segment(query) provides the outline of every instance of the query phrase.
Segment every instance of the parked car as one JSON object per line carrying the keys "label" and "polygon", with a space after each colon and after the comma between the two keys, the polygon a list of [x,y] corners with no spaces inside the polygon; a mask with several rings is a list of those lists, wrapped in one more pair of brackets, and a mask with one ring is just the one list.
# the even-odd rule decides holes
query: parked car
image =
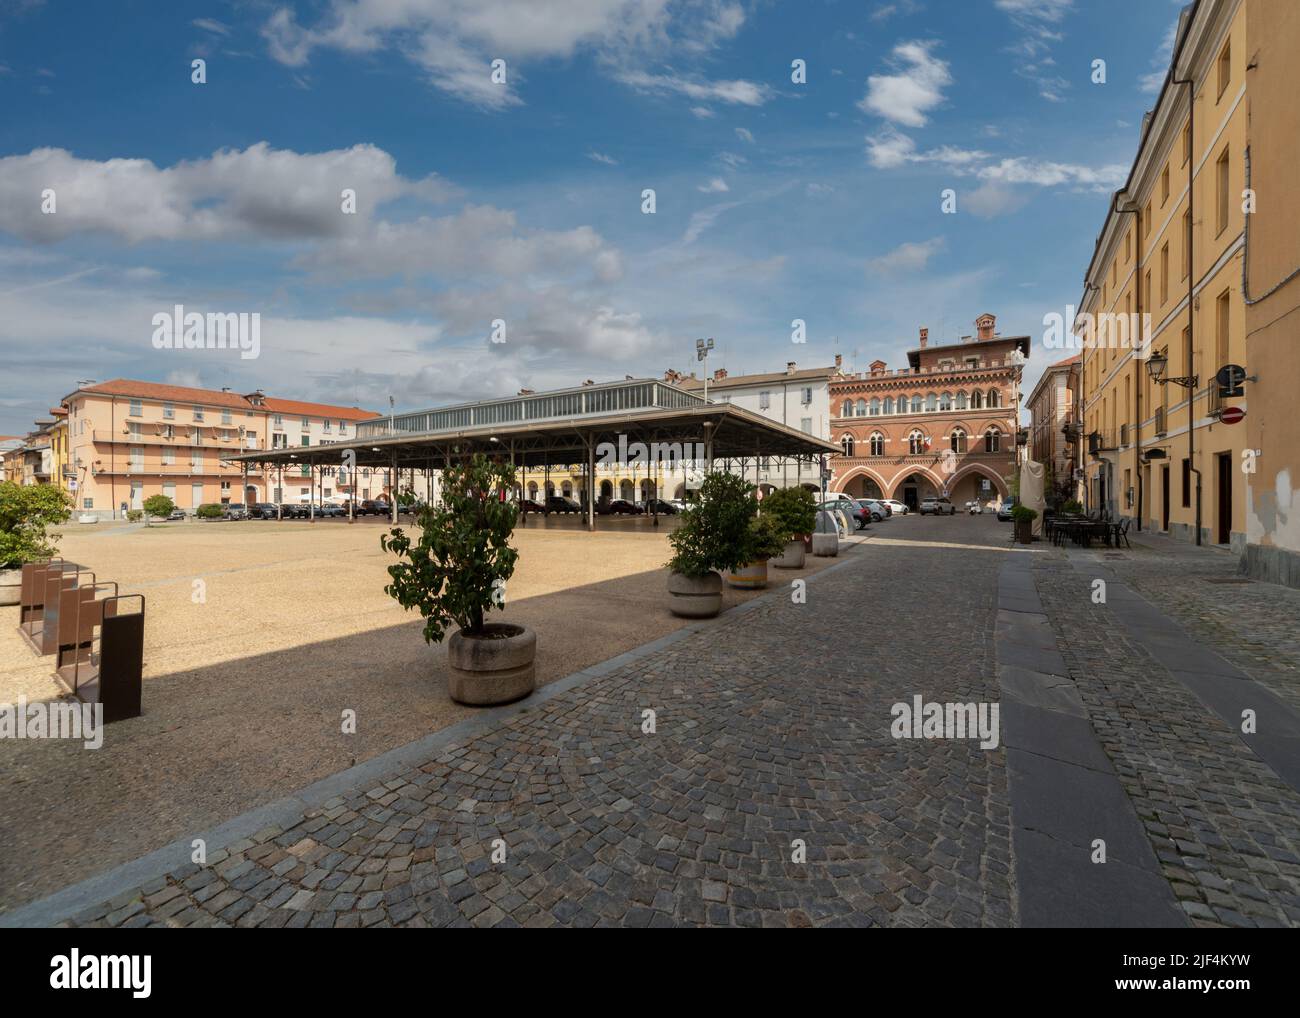
{"label": "parked car", "polygon": [[168,518],[171,521],[182,521],[186,519],[186,514],[184,510],[178,507],[173,509]]}
{"label": "parked car", "polygon": [[886,514],[883,508],[869,499],[860,499],[855,502],[856,506],[864,510],[869,514],[870,522],[880,522],[885,518]]}
{"label": "parked car", "polygon": [[580,513],[583,509],[577,500],[567,496],[559,495],[554,495],[547,498],[546,503],[546,512],[566,514],[571,513]]}
{"label": "parked car", "polygon": [[973,499],[966,502],[965,507],[970,515],[978,515],[983,513],[983,506],[978,500]]}
{"label": "parked car", "polygon": [[223,518],[231,520],[244,520],[248,519],[248,514],[246,506],[242,503],[229,503],[224,506],[223,513]]}
{"label": "parked car", "polygon": [[935,496],[923,498],[917,511],[922,515],[932,514],[937,515],[955,515],[955,507],[947,497]]}
{"label": "parked car", "polygon": [[1012,521],[1012,511],[1019,500],[1014,496],[1008,496],[999,506],[997,512],[997,520],[1004,522]]}
{"label": "parked car", "polygon": [[871,514],[869,510],[853,501],[828,500],[818,506],[819,510],[829,511],[837,517],[842,536],[848,536],[850,522],[855,530],[864,529],[871,521]]}
{"label": "parked car", "polygon": [[248,519],[275,519],[277,515],[277,505],[270,503],[258,503],[248,506]]}
{"label": "parked car", "polygon": [[519,504],[519,508],[521,512],[525,511],[529,513],[541,513],[545,511],[542,504],[533,499],[522,499]]}
{"label": "parked car", "polygon": [[621,499],[613,499],[605,504],[602,511],[604,515],[636,515],[641,514],[644,510],[639,506],[627,500]]}
{"label": "parked car", "polygon": [[345,506],[334,503],[326,503],[320,507],[322,516],[329,518],[339,518],[347,516],[347,510]]}
{"label": "parked car", "polygon": [[885,505],[892,510],[892,514],[904,515],[908,515],[910,511],[909,507],[904,503],[900,501],[892,499],[882,500]]}
{"label": "parked car", "polygon": [[380,500],[368,500],[362,501],[359,505],[359,515],[391,516],[391,507],[386,501]]}
{"label": "parked car", "polygon": [[645,504],[643,512],[664,515],[672,515],[678,513],[676,507],[669,502],[661,499],[649,499]]}

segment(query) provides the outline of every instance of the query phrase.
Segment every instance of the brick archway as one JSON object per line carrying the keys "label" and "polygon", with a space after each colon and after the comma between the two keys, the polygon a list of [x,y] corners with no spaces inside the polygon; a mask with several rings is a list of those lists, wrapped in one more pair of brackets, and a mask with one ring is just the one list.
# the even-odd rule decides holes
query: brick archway
{"label": "brick archway", "polygon": [[[858,466],[852,468],[842,477],[835,479],[836,489],[854,497],[881,498],[889,497],[885,494],[889,489],[888,484],[879,473],[866,467]],[[862,493],[854,491],[851,485],[863,487]],[[875,494],[869,493],[869,489],[872,484],[879,492]],[[864,482],[860,486],[856,482]]]}

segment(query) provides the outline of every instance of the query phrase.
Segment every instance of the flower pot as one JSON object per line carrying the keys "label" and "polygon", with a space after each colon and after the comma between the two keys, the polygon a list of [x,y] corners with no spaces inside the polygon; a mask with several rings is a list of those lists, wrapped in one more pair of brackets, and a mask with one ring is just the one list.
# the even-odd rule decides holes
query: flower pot
{"label": "flower pot", "polygon": [[468,635],[463,629],[453,633],[448,643],[448,690],[453,700],[466,705],[497,705],[517,700],[531,693],[535,687],[535,667],[536,633],[524,627],[501,623],[485,624],[482,634]]}
{"label": "flower pot", "polygon": [[793,569],[798,569],[803,567],[805,563],[805,546],[802,538],[797,538],[787,543],[784,553],[771,559],[770,564],[778,568]]}
{"label": "flower pot", "polygon": [[743,589],[761,589],[767,586],[767,559],[749,563],[727,574],[727,581],[732,588]]}
{"label": "flower pot", "polygon": [[838,557],[838,533],[813,533],[812,538],[812,551],[814,556],[821,557]]}
{"label": "flower pot", "polygon": [[1032,543],[1032,534],[1033,520],[1014,520],[1014,530],[1016,541],[1023,544],[1028,544]]}
{"label": "flower pot", "polygon": [[722,580],[718,573],[711,572],[702,577],[689,577],[681,573],[670,572],[667,583],[670,596],[670,611],[677,616],[687,618],[708,618],[716,616],[721,611],[722,599]]}
{"label": "flower pot", "polygon": [[12,568],[10,569],[0,569],[0,606],[18,605],[20,601],[22,568]]}

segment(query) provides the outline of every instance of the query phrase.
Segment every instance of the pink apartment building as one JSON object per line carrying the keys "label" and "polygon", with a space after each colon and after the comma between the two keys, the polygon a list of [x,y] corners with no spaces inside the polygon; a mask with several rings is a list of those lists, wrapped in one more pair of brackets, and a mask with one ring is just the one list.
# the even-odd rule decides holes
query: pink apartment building
{"label": "pink apartment building", "polygon": [[80,387],[60,401],[67,412],[69,481],[77,511],[109,518],[120,515],[123,506],[139,509],[150,495],[165,494],[186,511],[208,503],[294,502],[351,495],[359,499],[378,497],[389,489],[384,471],[360,471],[354,483],[339,484],[337,477],[313,478],[304,466],[300,472],[248,470],[246,486],[243,466],[225,462],[224,457],[244,450],[312,446],[355,438],[355,424],[381,415],[357,408],[279,399],[258,391],[244,394],[122,379]]}

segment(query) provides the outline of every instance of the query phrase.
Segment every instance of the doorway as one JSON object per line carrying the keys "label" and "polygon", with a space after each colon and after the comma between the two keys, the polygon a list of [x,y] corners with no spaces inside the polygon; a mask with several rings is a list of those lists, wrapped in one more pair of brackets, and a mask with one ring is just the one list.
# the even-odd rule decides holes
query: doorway
{"label": "doorway", "polygon": [[1217,528],[1217,543],[1223,545],[1230,544],[1232,525],[1232,459],[1230,453],[1216,454],[1217,475],[1217,501],[1218,505]]}
{"label": "doorway", "polygon": [[1164,466],[1161,471],[1161,531],[1168,533],[1170,526],[1170,470],[1169,466]]}

